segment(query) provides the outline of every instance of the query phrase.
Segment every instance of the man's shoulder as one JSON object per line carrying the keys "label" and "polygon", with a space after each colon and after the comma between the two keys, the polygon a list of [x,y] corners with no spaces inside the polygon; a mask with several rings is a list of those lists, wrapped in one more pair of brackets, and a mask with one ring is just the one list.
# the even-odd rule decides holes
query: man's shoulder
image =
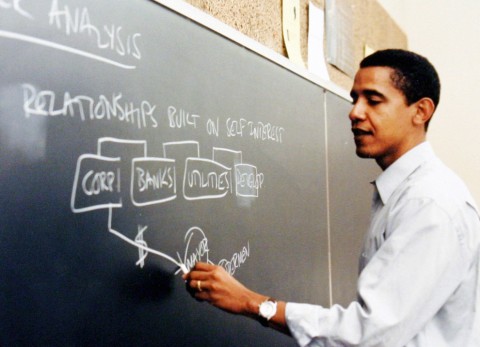
{"label": "man's shoulder", "polygon": [[448,211],[453,212],[460,207],[464,207],[466,202],[477,210],[475,202],[463,180],[453,171],[437,158],[427,161],[422,164],[409,176],[403,185],[403,196],[409,199],[429,199],[438,204]]}

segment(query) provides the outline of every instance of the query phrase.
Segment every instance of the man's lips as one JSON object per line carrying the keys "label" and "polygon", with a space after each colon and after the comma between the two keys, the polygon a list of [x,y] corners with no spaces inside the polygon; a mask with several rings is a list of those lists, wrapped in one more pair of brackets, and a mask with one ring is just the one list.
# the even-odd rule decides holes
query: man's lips
{"label": "man's lips", "polygon": [[372,132],[359,128],[352,128],[352,131],[354,135],[354,137],[357,137],[367,135],[372,135]]}

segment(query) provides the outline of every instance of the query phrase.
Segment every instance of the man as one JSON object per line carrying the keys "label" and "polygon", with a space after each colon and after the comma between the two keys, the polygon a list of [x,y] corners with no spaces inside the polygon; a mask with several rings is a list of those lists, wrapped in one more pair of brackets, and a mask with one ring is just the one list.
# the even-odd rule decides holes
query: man
{"label": "man", "polygon": [[472,198],[461,180],[439,161],[426,139],[428,125],[439,101],[440,83],[434,67],[424,58],[411,52],[400,50],[384,50],[367,57],[361,63],[351,91],[354,106],[349,114],[358,157],[374,159],[383,171],[375,181],[371,223],[360,260],[360,271],[358,283],[358,300],[343,308],[335,305],[328,309],[315,305],[275,302],[267,297],[249,290],[220,268],[209,264],[200,263],[184,277],[195,292],[194,296],[230,312],[267,320],[269,325],[293,336],[301,346],[465,347],[480,346],[480,223],[478,211]]}

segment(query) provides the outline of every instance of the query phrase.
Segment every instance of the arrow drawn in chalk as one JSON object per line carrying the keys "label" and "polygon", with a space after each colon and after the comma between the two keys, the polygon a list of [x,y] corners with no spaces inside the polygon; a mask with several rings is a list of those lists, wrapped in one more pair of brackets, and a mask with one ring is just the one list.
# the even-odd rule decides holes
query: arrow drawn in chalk
{"label": "arrow drawn in chalk", "polygon": [[[126,236],[112,228],[112,212],[113,208],[111,206],[109,209],[108,228],[109,232],[120,238],[130,244],[138,248],[139,250],[140,259],[137,265],[140,264],[142,267],[147,254],[145,253],[149,253],[157,255],[173,263],[179,267],[181,271],[185,274],[189,272],[186,266],[172,257],[166,254],[153,249],[148,247],[145,241],[143,241],[143,233],[147,227],[143,227],[139,226],[139,235],[142,235],[141,240],[137,241],[138,236],[137,234],[136,240],[132,240]],[[140,256],[140,250],[143,251]]]}

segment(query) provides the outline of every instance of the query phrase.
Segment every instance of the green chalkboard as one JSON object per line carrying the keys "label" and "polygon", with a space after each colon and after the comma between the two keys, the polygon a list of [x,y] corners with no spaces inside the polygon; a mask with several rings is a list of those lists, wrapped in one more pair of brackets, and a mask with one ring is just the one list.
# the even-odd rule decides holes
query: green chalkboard
{"label": "green chalkboard", "polygon": [[[329,214],[327,188],[336,173],[327,171],[326,110],[329,106],[324,88],[161,5],[148,0],[85,1],[63,0],[4,1],[0,7],[0,346],[296,346],[293,340],[242,317],[234,316],[192,299],[186,290],[180,272],[200,260],[221,265],[250,288],[284,300],[329,305],[331,273],[341,269],[329,266]],[[347,101],[339,97],[334,109],[348,105]]]}

